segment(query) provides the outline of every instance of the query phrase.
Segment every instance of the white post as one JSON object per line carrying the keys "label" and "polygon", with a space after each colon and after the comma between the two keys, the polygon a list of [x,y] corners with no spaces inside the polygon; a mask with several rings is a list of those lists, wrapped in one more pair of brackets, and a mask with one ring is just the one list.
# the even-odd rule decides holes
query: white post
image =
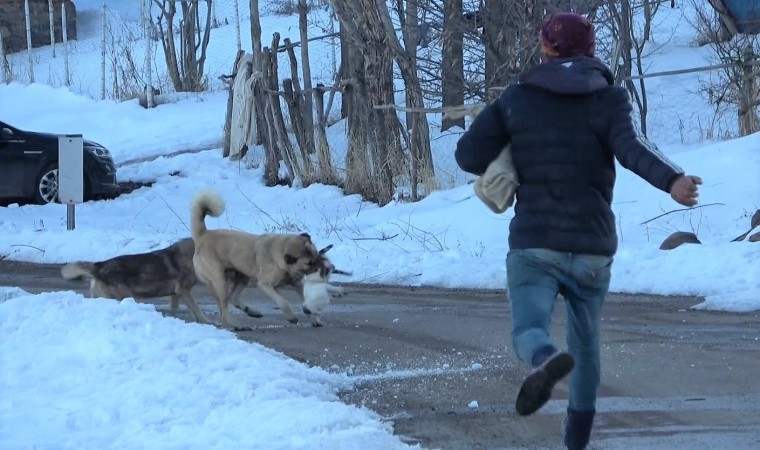
{"label": "white post", "polygon": [[104,0],[102,10],[102,25],[101,48],[101,99],[106,99],[106,42],[107,20],[107,11],[106,4],[105,0]]}
{"label": "white post", "polygon": [[152,54],[153,50],[152,45],[152,21],[150,13],[150,0],[144,0],[145,5],[144,10],[143,21],[146,38],[145,63],[146,89],[146,104],[147,108],[153,108],[155,105],[152,81],[152,69],[151,65],[152,61]]}
{"label": "white post", "polygon": [[62,35],[64,58],[64,68],[65,84],[68,88],[70,85],[70,78],[68,52],[67,24],[68,23],[67,18],[66,5],[64,2],[61,7],[62,9]]}
{"label": "white post", "polygon": [[59,137],[58,142],[58,197],[60,202],[67,205],[67,230],[73,230],[75,227],[75,203],[81,203],[84,199],[83,139],[82,135],[66,135]]}
{"label": "white post", "polygon": [[48,0],[49,18],[50,42],[51,40],[52,56],[54,57],[56,56],[55,49],[55,42],[54,19],[54,11],[53,0]]}
{"label": "white post", "polygon": [[25,8],[25,20],[26,28],[27,48],[29,67],[29,71],[30,83],[35,83],[34,74],[34,68],[32,54],[31,20],[29,5],[29,0],[25,0],[24,4]]}
{"label": "white post", "polygon": [[240,23],[239,4],[239,0],[234,0],[235,16],[235,20],[237,47],[238,53],[241,49],[241,38]]}
{"label": "white post", "polygon": [[11,75],[9,64],[5,53],[2,32],[0,32],[0,64],[2,64],[2,81],[5,83],[10,83]]}

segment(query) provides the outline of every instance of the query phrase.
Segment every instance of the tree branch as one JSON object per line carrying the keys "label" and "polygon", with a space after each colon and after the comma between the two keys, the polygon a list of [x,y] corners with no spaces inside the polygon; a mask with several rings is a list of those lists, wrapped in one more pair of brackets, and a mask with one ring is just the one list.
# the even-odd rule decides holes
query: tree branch
{"label": "tree branch", "polygon": [[697,205],[699,206],[678,209],[666,212],[655,217],[647,220],[641,223],[640,225],[643,225],[662,217],[675,212],[686,211],[692,210],[705,207],[719,205],[723,206],[723,203],[710,203],[712,204]]}

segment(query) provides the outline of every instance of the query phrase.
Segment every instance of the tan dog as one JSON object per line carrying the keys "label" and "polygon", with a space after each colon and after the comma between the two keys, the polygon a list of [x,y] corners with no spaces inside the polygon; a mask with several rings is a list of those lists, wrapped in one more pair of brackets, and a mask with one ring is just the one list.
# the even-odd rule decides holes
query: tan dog
{"label": "tan dog", "polygon": [[[137,299],[146,299],[166,296],[170,296],[170,313],[176,315],[180,296],[197,322],[208,324],[212,323],[201,311],[190,292],[192,288],[197,282],[192,260],[195,246],[192,238],[185,238],[176,242],[169,247],[146,253],[123,255],[99,262],[77,262],[64,265],[60,270],[64,279],[88,278],[90,282],[90,297],[102,297],[120,300],[129,297]],[[225,275],[231,292],[239,292],[248,282],[248,278],[231,269]]]}
{"label": "tan dog", "polygon": [[299,286],[305,274],[317,270],[322,259],[308,234],[267,234],[257,235],[230,229],[208,230],[205,224],[206,215],[217,217],[223,213],[225,208],[224,200],[213,192],[201,192],[194,200],[191,209],[191,222],[192,236],[195,243],[193,262],[196,274],[201,281],[209,285],[218,302],[221,324],[236,330],[250,329],[235,322],[229,312],[228,305],[230,301],[248,314],[261,316],[259,312],[249,307],[238,304],[236,295],[230,295],[226,288],[225,271],[232,268],[241,273],[257,284],[258,288],[274,300],[287,320],[295,324],[298,320],[286,299],[276,289],[284,285]]}

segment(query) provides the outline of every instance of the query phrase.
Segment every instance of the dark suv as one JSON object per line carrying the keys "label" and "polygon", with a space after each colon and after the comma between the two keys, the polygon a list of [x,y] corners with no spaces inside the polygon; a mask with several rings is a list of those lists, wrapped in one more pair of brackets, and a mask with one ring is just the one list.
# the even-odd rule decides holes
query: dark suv
{"label": "dark suv", "polygon": [[[41,204],[57,201],[58,195],[58,135],[20,130],[0,120],[0,200],[16,199],[30,201]],[[109,151],[100,144],[84,139],[84,200],[96,198],[113,197],[118,190],[115,165]]]}

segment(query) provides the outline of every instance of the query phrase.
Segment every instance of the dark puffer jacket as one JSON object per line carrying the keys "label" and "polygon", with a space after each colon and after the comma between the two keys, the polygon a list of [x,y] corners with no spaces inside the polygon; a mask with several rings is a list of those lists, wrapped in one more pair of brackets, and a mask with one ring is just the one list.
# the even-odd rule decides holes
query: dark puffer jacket
{"label": "dark puffer jacket", "polygon": [[615,219],[611,206],[615,175],[615,159],[658,189],[668,192],[674,180],[683,170],[666,158],[655,146],[638,135],[632,121],[632,106],[625,89],[612,86],[613,78],[608,68],[596,58],[575,57],[552,60],[528,70],[521,78],[520,83],[508,87],[498,100],[484,108],[458,142],[455,157],[462,170],[478,175],[482,174],[507,143],[511,143],[511,150],[520,185],[516,194],[515,215],[510,224],[509,244],[511,249],[542,248],[565,252],[613,256],[617,249]]}

